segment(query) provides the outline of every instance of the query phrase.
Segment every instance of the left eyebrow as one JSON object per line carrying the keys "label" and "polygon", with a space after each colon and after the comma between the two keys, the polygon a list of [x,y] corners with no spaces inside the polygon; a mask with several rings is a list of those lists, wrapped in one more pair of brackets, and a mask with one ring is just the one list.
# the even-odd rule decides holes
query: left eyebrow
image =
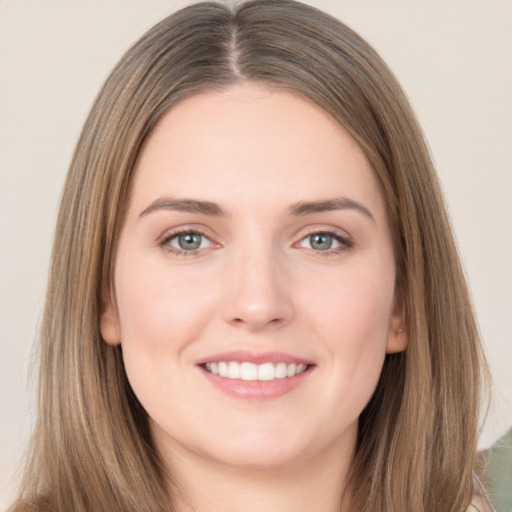
{"label": "left eyebrow", "polygon": [[363,214],[374,222],[376,221],[370,210],[358,202],[348,198],[332,198],[318,201],[301,201],[290,206],[289,211],[290,214],[296,216],[301,216],[309,214],[316,213],[338,210],[353,209]]}
{"label": "left eyebrow", "polygon": [[204,201],[186,198],[160,198],[151,203],[150,205],[139,214],[139,217],[143,217],[155,211],[162,210],[170,210],[201,214],[205,215],[221,217],[226,215],[226,213],[218,204],[208,201]]}

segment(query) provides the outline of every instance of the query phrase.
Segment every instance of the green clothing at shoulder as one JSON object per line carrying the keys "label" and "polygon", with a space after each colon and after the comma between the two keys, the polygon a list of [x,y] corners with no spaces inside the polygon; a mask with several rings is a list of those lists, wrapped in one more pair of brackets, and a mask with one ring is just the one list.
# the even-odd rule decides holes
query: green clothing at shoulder
{"label": "green clothing at shoulder", "polygon": [[490,448],[485,454],[486,464],[486,474],[488,481],[488,491],[492,502],[498,512],[512,512],[512,428]]}

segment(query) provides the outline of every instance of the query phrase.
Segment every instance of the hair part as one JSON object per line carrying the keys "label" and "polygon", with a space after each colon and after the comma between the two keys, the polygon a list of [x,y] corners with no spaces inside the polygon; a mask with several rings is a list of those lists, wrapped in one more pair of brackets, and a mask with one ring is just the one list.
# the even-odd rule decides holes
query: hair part
{"label": "hair part", "polygon": [[115,297],[112,280],[117,242],[127,207],[135,164],[142,146],[164,113],[180,100],[199,91],[225,88],[242,80],[294,91],[317,104],[348,130],[370,161],[385,199],[394,245],[397,270],[397,291],[405,306],[410,344],[406,352],[388,355],[375,393],[360,418],[358,441],[349,484],[350,509],[377,512],[461,511],[470,503],[478,430],[480,392],[485,366],[468,292],[428,148],[410,106],[394,76],[373,49],[347,26],[314,8],[289,0],[254,0],[229,8],[217,3],[198,3],[175,13],[152,28],[121,59],[97,97],[78,141],[65,186],[57,223],[45,310],[40,334],[41,356],[38,418],[21,493],[13,510],[161,512],[170,508],[165,470],[151,439],[147,415],[129,387],[123,364],[121,348],[108,345],[101,339],[99,322],[105,290]]}

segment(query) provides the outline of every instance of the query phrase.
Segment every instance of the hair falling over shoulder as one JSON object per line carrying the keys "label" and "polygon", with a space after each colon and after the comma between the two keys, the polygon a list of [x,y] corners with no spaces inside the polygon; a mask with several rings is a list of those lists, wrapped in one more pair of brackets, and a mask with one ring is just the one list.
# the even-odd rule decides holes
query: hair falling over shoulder
{"label": "hair falling over shoulder", "polygon": [[462,512],[470,503],[478,434],[481,391],[487,374],[470,299],[437,179],[424,138],[408,102],[392,73],[368,44],[344,24],[314,8],[289,0],[258,0],[239,3],[233,9],[217,3],[197,3],[166,18],[149,31],[124,55],[99,93],[78,141],[65,185],[57,223],[40,342],[38,418],[15,511],[90,512],[162,512],[172,510],[172,498],[164,482],[168,478],[152,442],[146,414],[132,392],[125,374],[120,349],[104,343],[99,330],[102,288],[112,289],[112,272],[117,240],[129,196],[134,163],[148,135],[171,105],[197,91],[222,88],[239,81],[251,81],[294,91],[317,104],[348,130],[370,160],[385,200],[396,253],[397,289],[406,307],[410,345],[404,353],[388,355],[375,393],[360,418],[358,440],[349,481],[350,509],[371,512]]}

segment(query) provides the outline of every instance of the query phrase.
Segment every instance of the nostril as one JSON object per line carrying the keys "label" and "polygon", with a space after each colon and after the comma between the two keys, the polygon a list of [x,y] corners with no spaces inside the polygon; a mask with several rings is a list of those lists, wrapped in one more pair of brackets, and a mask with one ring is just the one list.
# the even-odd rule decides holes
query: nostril
{"label": "nostril", "polygon": [[264,328],[268,328],[270,327],[277,328],[279,327],[286,322],[284,318],[272,318],[270,319],[262,317],[260,318],[246,318],[236,317],[231,320],[232,324],[239,327],[243,327],[249,330],[258,330]]}

